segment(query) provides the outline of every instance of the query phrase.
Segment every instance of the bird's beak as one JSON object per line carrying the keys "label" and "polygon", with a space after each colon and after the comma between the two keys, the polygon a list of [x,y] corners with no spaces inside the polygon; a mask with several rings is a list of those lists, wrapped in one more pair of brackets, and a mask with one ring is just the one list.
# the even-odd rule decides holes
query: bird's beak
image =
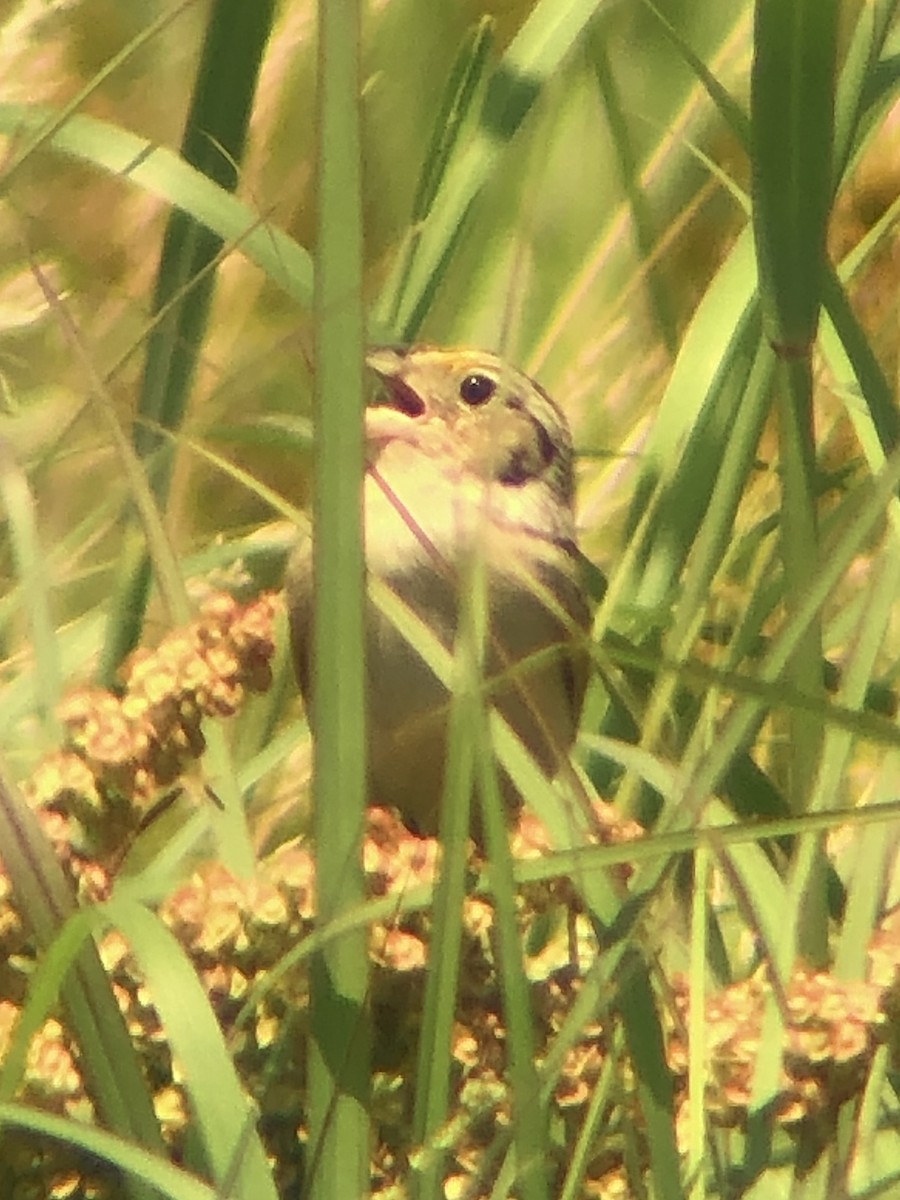
{"label": "bird's beak", "polygon": [[366,363],[382,380],[396,375],[401,371],[405,358],[405,353],[401,348],[390,346],[372,347],[366,354]]}
{"label": "bird's beak", "polygon": [[424,399],[405,381],[403,375],[406,359],[404,352],[393,347],[378,347],[370,350],[366,357],[366,363],[384,385],[383,393],[377,397],[371,407],[388,407],[401,412],[410,417],[421,417],[425,411]]}

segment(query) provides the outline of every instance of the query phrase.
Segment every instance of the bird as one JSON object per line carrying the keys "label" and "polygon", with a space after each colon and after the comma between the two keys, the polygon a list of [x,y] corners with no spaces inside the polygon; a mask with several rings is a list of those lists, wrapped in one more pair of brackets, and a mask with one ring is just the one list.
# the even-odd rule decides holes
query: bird
{"label": "bird", "polygon": [[[588,676],[590,612],[581,580],[574,513],[574,454],[570,430],[562,411],[538,383],[491,351],[416,345],[373,348],[365,359],[381,387],[365,411],[366,467],[362,492],[366,569],[434,632],[446,650],[453,652],[474,557],[484,565],[487,624],[483,669],[486,694],[547,778],[557,775],[575,739]],[[450,694],[443,681],[369,595],[366,610],[366,670],[369,803],[395,807],[410,830],[424,837],[438,833],[446,762]],[[312,701],[312,628],[314,597],[311,538],[307,535],[293,550],[285,576],[294,666],[308,712]],[[502,789],[510,821],[518,811],[522,799],[505,776]],[[315,737],[315,713],[310,711],[310,726]]]}

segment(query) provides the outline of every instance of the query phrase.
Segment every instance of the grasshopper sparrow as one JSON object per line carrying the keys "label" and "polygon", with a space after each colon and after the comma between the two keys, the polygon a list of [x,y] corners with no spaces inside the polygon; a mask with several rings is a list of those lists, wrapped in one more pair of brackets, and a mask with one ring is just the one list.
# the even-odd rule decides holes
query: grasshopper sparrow
{"label": "grasshopper sparrow", "polygon": [[[486,693],[548,778],[557,772],[574,739],[586,682],[589,614],[579,578],[573,511],[573,451],[569,430],[561,411],[537,384],[490,352],[418,347],[407,350],[375,349],[366,360],[383,385],[383,394],[366,411],[367,468],[364,485],[364,530],[368,573],[379,578],[453,650],[462,580],[471,555],[484,556],[489,623],[484,666]],[[449,693],[405,637],[370,601],[368,606],[367,665],[370,801],[397,806],[406,823],[424,835],[437,831],[445,758]],[[293,553],[287,579],[294,658],[301,689],[308,703],[311,692],[312,559],[309,538]],[[512,809],[518,799],[508,779],[504,786]]]}

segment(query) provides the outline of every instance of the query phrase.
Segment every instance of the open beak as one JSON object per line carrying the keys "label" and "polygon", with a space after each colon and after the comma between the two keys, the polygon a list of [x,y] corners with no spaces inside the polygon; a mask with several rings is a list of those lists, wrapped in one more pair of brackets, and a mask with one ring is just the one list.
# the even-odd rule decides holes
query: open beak
{"label": "open beak", "polygon": [[406,360],[405,355],[402,351],[392,347],[378,347],[371,350],[366,357],[366,363],[377,376],[384,386],[382,394],[376,398],[369,408],[384,407],[392,408],[412,418],[421,417],[425,411],[425,404],[419,394],[404,381],[403,372]]}

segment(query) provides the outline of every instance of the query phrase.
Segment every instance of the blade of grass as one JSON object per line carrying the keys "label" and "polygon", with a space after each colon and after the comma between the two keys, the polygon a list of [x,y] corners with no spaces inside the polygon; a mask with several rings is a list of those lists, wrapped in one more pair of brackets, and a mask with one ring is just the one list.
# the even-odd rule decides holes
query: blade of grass
{"label": "blade of grass", "polygon": [[[193,168],[174,152],[108,122],[81,114],[69,118],[46,142],[46,149],[88,164],[131,183],[190,214],[197,221],[217,233],[223,242],[236,246],[303,307],[312,306],[313,270],[309,253],[283,231],[266,224],[254,210]],[[46,106],[0,103],[0,132],[11,137],[42,131],[53,114]]]}
{"label": "blade of grass", "polygon": [[160,1155],[155,1155],[127,1140],[77,1120],[72,1120],[14,1103],[0,1103],[0,1128],[11,1127],[26,1130],[78,1148],[123,1172],[128,1194],[145,1196],[147,1200],[159,1200],[160,1195],[167,1200],[221,1200],[221,1192],[172,1164]]}
{"label": "blade of grass", "polygon": [[823,287],[823,301],[829,321],[823,324],[821,336],[822,346],[834,374],[839,378],[846,371],[855,377],[868,412],[859,412],[858,406],[848,404],[848,411],[871,468],[876,471],[882,464],[884,457],[892,452],[900,442],[900,420],[891,384],[887,379],[864,331],[853,311],[840,280],[833,271],[828,270]]}
{"label": "blade of grass", "polygon": [[835,101],[835,125],[833,158],[835,184],[842,179],[863,139],[863,126],[871,120],[873,105],[887,98],[886,93],[895,86],[896,80],[885,76],[879,69],[879,62],[898,7],[897,0],[877,0],[859,11],[853,24],[852,33],[838,82]]}
{"label": "blade of grass", "polygon": [[707,948],[709,936],[709,896],[711,859],[706,847],[700,847],[694,857],[691,915],[688,1030],[688,1066],[687,1089],[688,1104],[687,1153],[687,1178],[696,1180],[690,1192],[691,1200],[706,1200],[706,1136],[705,1101],[707,1078],[706,1011],[707,989]]}
{"label": "blade of grass", "polygon": [[[721,382],[721,391],[711,391],[705,410],[693,429],[683,461],[665,492],[666,502],[655,507],[659,516],[637,599],[652,611],[666,612],[665,601],[683,571],[682,590],[674,620],[663,638],[662,659],[687,664],[706,613],[711,585],[723,562],[743,491],[753,468],[755,452],[768,409],[772,356],[767,347],[760,347],[756,321],[750,321],[726,352],[730,370]],[[687,706],[678,699],[678,675],[660,674],[655,666],[657,683],[640,720],[641,745],[655,747],[663,727],[676,707],[685,712]],[[624,811],[636,813],[640,795],[634,776],[626,776],[616,796]]]}
{"label": "blade of grass", "polygon": [[421,224],[426,218],[433,204],[449,164],[460,143],[462,133],[473,118],[474,104],[482,87],[488,60],[493,44],[493,18],[483,17],[463,42],[458,51],[445,88],[442,105],[435,122],[432,139],[425,156],[411,214],[409,237],[397,258],[391,277],[382,294],[375,323],[387,330],[398,328],[398,306],[408,287],[409,275],[421,235]]}
{"label": "blade of grass", "polygon": [[[170,447],[153,428],[178,429],[184,417],[207,324],[215,279],[213,268],[223,247],[222,239],[178,207],[170,213],[162,247],[153,302],[153,313],[165,315],[152,325],[138,403],[138,421],[134,433],[134,447],[147,468],[155,498],[162,509],[166,507],[173,459]],[[233,191],[238,183],[236,166],[243,154],[257,78],[274,13],[274,0],[263,0],[248,6],[241,0],[213,0],[181,148],[183,159],[224,190]],[[151,558],[126,527],[122,566],[109,613],[109,622],[101,662],[100,679],[109,685],[124,658],[137,644],[151,585]]]}
{"label": "blade of grass", "polygon": [[5,513],[15,567],[21,586],[21,609],[27,616],[35,662],[34,677],[42,722],[51,738],[58,741],[62,731],[55,713],[62,694],[62,673],[58,643],[50,606],[50,582],[37,528],[34,499],[26,476],[16,459],[12,446],[4,438],[0,438],[0,503]]}
{"label": "blade of grass", "polygon": [[185,13],[197,0],[185,0],[161,14],[107,61],[104,65],[72,99],[59,111],[32,109],[38,120],[29,121],[25,143],[17,148],[16,152],[0,171],[0,194],[5,194],[16,173],[30,156],[50,142],[68,126],[80,107],[117,71],[159,35],[167,26]]}
{"label": "blade of grass", "polygon": [[[360,858],[366,796],[366,760],[364,674],[364,575],[361,518],[361,494],[364,460],[362,417],[363,402],[362,221],[359,52],[360,18],[358,0],[319,0],[317,132],[317,252],[315,310],[315,420],[313,708],[315,731],[313,790],[317,856],[318,926],[324,927],[362,902],[365,892]],[[367,1194],[369,1186],[370,1019],[367,1010],[368,962],[366,929],[336,939],[315,954],[310,967],[309,1144],[305,1192],[316,1200]]]}
{"label": "blade of grass", "polygon": [[[766,331],[779,359],[776,375],[782,489],[781,546],[787,610],[795,613],[809,581],[819,570],[818,527],[815,500],[815,434],[813,418],[812,349],[815,339],[825,278],[827,225],[832,199],[832,161],[839,5],[833,0],[799,0],[788,7],[777,0],[757,0],[754,33],[754,56],[751,79],[753,215],[761,299]],[[788,800],[797,811],[810,804],[821,748],[821,728],[807,716],[797,711],[789,715]],[[787,667],[786,679],[798,689],[816,697],[823,693],[821,628],[818,618],[811,619]],[[817,871],[821,885],[807,893],[800,947],[812,963],[827,959],[827,913],[824,858],[820,854]]]}
{"label": "blade of grass", "polygon": [[[556,346],[565,344],[565,332],[578,318],[579,311],[590,299],[611,266],[618,247],[629,238],[628,210],[624,204],[617,208],[598,237],[593,237],[583,256],[583,265],[571,280],[564,281],[558,300],[549,308],[540,333],[536,336],[535,347],[525,365],[530,374],[539,374]],[[650,155],[641,173],[641,183],[648,194],[663,195],[681,173],[679,164],[685,143],[690,147],[692,130],[705,122],[707,109],[705,90],[693,88],[679,109],[668,113],[662,136]],[[736,57],[743,55],[749,21],[741,14],[715,56],[714,67],[733,64]],[[671,235],[673,244],[704,198],[703,192],[697,194],[680,210],[655,251],[657,256]],[[620,290],[608,313],[610,324],[627,311],[647,266],[643,265],[631,283]],[[692,404],[689,394],[684,402]]]}
{"label": "blade of grass", "polygon": [[477,560],[465,587],[462,618],[463,648],[469,643],[469,654],[465,656],[470,694],[473,700],[472,725],[477,792],[486,848],[486,873],[494,905],[497,958],[501,986],[508,1058],[506,1067],[512,1099],[515,1161],[515,1192],[526,1200],[549,1200],[549,1157],[548,1116],[535,1063],[534,1018],[519,926],[518,905],[504,803],[501,796],[484,695],[483,650],[488,636],[489,604],[485,563]]}
{"label": "blade of grass", "polygon": [[705,64],[694,52],[679,32],[651,0],[643,0],[644,4],[653,14],[666,36],[673,44],[681,57],[703,86],[729,128],[736,135],[743,146],[749,150],[751,128],[749,118],[743,109]]}
{"label": "blade of grass", "polygon": [[[429,1146],[448,1119],[452,1073],[453,1024],[455,1019],[463,925],[461,917],[466,881],[466,846],[470,828],[471,804],[475,773],[472,696],[466,692],[464,676],[459,686],[453,688],[449,719],[446,770],[439,829],[443,854],[439,879],[435,888],[431,941],[423,1018],[420,1034],[413,1132],[413,1143],[424,1148],[422,1168],[412,1176],[413,1194],[418,1200],[437,1200],[444,1195],[446,1172],[446,1147],[435,1153]],[[456,662],[462,668],[460,647]]]}
{"label": "blade of grass", "polygon": [[670,358],[674,358],[677,346],[677,335],[672,297],[668,293],[662,273],[653,259],[653,252],[658,236],[648,198],[642,185],[639,163],[623,105],[619,86],[608,54],[605,28],[599,20],[592,23],[589,39],[595,77],[615,150],[639,258],[648,264],[645,282],[657,326]]}
{"label": "blade of grass", "polygon": [[538,0],[489,81],[478,129],[452,157],[421,233],[402,294],[396,301],[383,307],[396,313],[396,333],[404,342],[413,340],[444,275],[460,229],[474,200],[502,159],[503,150],[518,130],[537,98],[545,81],[555,72],[588,25],[603,0]]}
{"label": "blade of grass", "polygon": [[683,1200],[684,1192],[681,1184],[680,1159],[675,1137],[673,1079],[667,1063],[664,1037],[647,969],[635,949],[631,948],[621,964],[622,982],[618,1003],[630,1055],[635,1068],[637,1094],[646,1125],[649,1150],[650,1169],[655,1195],[661,1200]]}
{"label": "blade of grass", "polygon": [[[816,575],[809,580],[792,616],[772,642],[758,669],[758,679],[766,681],[777,680],[800,642],[809,622],[814,620],[826,598],[846,571],[873,528],[882,518],[884,510],[900,480],[900,455],[894,454],[875,478],[872,487],[847,516],[842,528],[838,531]],[[721,726],[715,743],[695,761],[678,785],[681,801],[677,806],[684,812],[693,812],[696,805],[702,805],[713,791],[755,720],[759,702],[747,697],[736,704]]]}
{"label": "blade of grass", "polygon": [[831,182],[838,9],[837,0],[799,0],[788,6],[777,0],[757,0],[751,85],[754,228],[762,302],[769,337],[787,356],[809,354],[817,327],[825,260],[825,233],[833,195]]}
{"label": "blade of grass", "polygon": [[[661,479],[667,481],[677,474],[686,437],[699,421],[705,405],[712,406],[729,373],[729,352],[743,344],[752,307],[755,283],[752,240],[747,232],[741,235],[698,306],[680,349],[644,451],[642,469],[629,514],[629,527],[632,534],[647,510],[651,495]],[[654,560],[653,548],[659,526],[668,513],[678,513],[681,497],[664,492],[665,502],[657,502],[654,520],[645,529],[635,569],[645,570],[648,562]],[[685,553],[684,548],[666,575],[653,584],[647,583],[644,602],[653,609],[679,567]],[[716,464],[708,459],[702,465],[703,477],[712,477]],[[669,556],[660,552],[657,562],[664,564]],[[703,442],[705,453],[710,451],[708,439]],[[694,479],[682,472],[678,479]],[[659,576],[659,564],[653,574]],[[694,462],[695,471],[702,464]]]}
{"label": "blade of grass", "polygon": [[[163,1152],[163,1142],[147,1087],[110,984],[93,944],[82,943],[71,970],[56,983],[81,1054],[81,1065],[87,1089],[102,1120],[117,1134],[152,1150]],[[76,903],[61,866],[37,824],[36,818],[5,774],[5,769],[0,763],[0,844],[3,848],[3,864],[12,884],[17,909],[27,921],[39,948],[48,949],[68,918],[76,912]],[[148,1189],[133,1179],[127,1185],[135,1200],[150,1200]]]}
{"label": "blade of grass", "polygon": [[[149,546],[161,592],[171,620],[176,624],[187,625],[191,614],[180,566],[163,524],[158,506],[136,452],[122,430],[106,385],[96,369],[79,331],[66,306],[53,290],[40,268],[32,263],[33,272],[75,355],[82,365],[90,385],[90,394],[113,442],[141,522],[142,536],[126,535],[126,544],[134,548],[136,557],[145,555],[144,546]],[[216,829],[221,857],[237,873],[246,873],[251,869],[253,853],[244,815],[241,795],[222,728],[216,723],[207,721],[204,726],[207,748],[207,759],[214,786],[222,801],[222,808],[210,817]]]}
{"label": "blade of grass", "polygon": [[203,1148],[206,1167],[222,1194],[244,1195],[276,1200],[277,1194],[263,1145],[256,1130],[254,1116],[227,1048],[215,1013],[187,953],[160,919],[136,901],[117,897],[104,904],[100,912],[123,934],[136,958],[187,1089],[194,1126]]}

